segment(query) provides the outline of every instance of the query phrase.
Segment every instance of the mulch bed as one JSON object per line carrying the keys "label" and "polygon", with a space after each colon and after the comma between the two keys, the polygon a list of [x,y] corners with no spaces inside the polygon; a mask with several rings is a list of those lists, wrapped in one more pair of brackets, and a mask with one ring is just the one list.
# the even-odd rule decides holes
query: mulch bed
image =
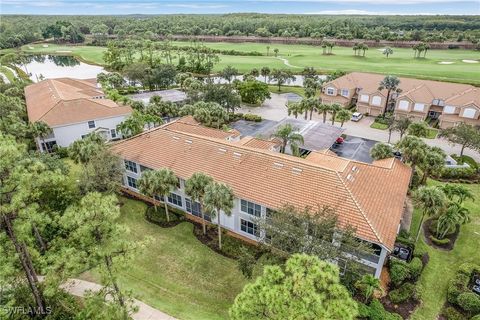
{"label": "mulch bed", "polygon": [[[193,232],[194,236],[202,243],[207,246],[212,250],[219,254],[220,254],[228,258],[234,259],[238,258],[223,251],[219,249],[218,244],[218,232],[212,228],[207,228],[207,232],[205,236],[203,233],[203,229],[202,224],[196,222],[190,221],[194,225]],[[222,232],[222,242],[227,235]]]}
{"label": "mulch bed", "polygon": [[443,245],[439,245],[433,242],[430,238],[431,234],[434,238],[436,235],[431,233],[430,228],[431,223],[435,220],[431,219],[429,219],[425,221],[423,225],[423,229],[425,237],[425,242],[429,245],[437,249],[446,250],[444,251],[449,251],[453,249],[457,238],[459,234],[460,228],[461,227],[457,226],[455,232],[445,237],[446,238],[450,240],[447,244]]}
{"label": "mulch bed", "polygon": [[411,299],[400,304],[395,304],[390,301],[387,295],[380,300],[383,305],[387,311],[397,313],[401,315],[403,319],[409,319],[412,313],[413,313],[420,303],[420,301],[419,300]]}

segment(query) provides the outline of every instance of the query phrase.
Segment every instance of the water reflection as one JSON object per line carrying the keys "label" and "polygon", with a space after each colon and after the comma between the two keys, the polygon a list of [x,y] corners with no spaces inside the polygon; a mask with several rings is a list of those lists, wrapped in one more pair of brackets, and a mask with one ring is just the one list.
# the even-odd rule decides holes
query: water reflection
{"label": "water reflection", "polygon": [[81,79],[85,79],[96,78],[97,74],[105,71],[102,67],[81,62],[72,56],[60,55],[30,55],[28,58],[27,63],[19,67],[23,69],[29,76],[32,81],[37,82],[46,79],[66,77],[69,77]]}

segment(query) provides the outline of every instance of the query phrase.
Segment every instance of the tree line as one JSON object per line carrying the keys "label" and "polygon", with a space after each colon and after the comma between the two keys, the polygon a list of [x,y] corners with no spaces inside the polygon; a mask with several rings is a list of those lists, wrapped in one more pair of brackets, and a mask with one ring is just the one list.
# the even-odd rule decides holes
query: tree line
{"label": "tree line", "polygon": [[415,16],[333,16],[311,15],[275,15],[251,13],[247,14],[199,15],[121,16],[57,16],[53,22],[51,16],[3,16],[0,26],[0,48],[9,48],[36,41],[53,38],[57,41],[76,43],[86,36],[100,36],[96,40],[105,43],[107,36],[113,36],[121,39],[126,37],[145,38],[173,35],[244,36],[302,38],[306,37],[323,38],[405,41],[470,41],[477,44],[479,37],[480,24],[475,16],[424,16],[420,19]]}

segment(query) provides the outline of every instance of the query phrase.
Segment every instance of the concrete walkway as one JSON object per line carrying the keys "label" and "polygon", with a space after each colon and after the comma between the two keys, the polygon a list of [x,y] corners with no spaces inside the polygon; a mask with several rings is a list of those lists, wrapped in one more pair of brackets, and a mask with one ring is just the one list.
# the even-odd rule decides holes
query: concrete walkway
{"label": "concrete walkway", "polygon": [[[243,107],[238,110],[238,112],[258,114],[265,119],[279,121],[289,116],[286,107],[287,100],[285,95],[271,93],[271,99],[266,100],[261,107]],[[375,119],[372,117],[365,117],[358,122],[349,121],[344,124],[345,134],[377,141],[384,142],[388,142],[388,131],[371,128],[369,127]],[[435,146],[439,147],[449,155],[452,154],[460,154],[461,145],[452,144],[443,139],[422,139],[430,146]],[[480,153],[470,149],[466,148],[464,154],[472,157],[478,162],[480,162]],[[397,132],[392,132],[391,143],[397,142],[400,138]],[[312,120],[319,121],[323,121],[322,116],[314,112]],[[299,119],[303,119],[303,115],[299,115]],[[335,125],[339,125],[337,122]]]}
{"label": "concrete walkway", "polygon": [[[178,320],[138,300],[134,299],[134,305],[139,308],[136,313],[132,315],[132,318],[136,320]],[[60,286],[69,293],[76,296],[82,297],[89,291],[97,292],[103,287],[98,284],[78,279],[70,279],[65,283]]]}

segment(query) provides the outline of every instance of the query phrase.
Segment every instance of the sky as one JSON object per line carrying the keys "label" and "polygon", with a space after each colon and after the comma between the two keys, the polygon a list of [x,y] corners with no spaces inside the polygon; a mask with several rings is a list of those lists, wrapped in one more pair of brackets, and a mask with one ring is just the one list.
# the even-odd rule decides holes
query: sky
{"label": "sky", "polygon": [[75,0],[0,0],[0,14],[56,14],[81,15],[86,14],[90,15],[115,14],[160,14],[193,13],[197,14],[216,13],[214,14],[242,12],[277,13],[308,14],[398,14],[416,15],[420,14],[429,15],[441,14],[456,15],[480,15],[480,0],[303,0],[299,1],[285,0],[208,0],[204,1],[200,0],[90,0],[81,1]]}

